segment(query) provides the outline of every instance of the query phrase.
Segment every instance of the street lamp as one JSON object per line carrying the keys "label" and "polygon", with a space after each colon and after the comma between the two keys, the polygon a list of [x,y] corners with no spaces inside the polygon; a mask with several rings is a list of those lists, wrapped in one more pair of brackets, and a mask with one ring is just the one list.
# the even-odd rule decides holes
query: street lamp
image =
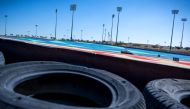
{"label": "street lamp", "polygon": [[56,13],[55,26],[55,38],[56,40],[57,30],[57,14],[58,10],[56,8],[55,13]]}
{"label": "street lamp", "polygon": [[179,13],[179,10],[172,10],[172,12],[173,16],[174,14],[173,19],[172,31],[171,36],[170,46],[170,50],[171,52],[172,45],[173,33],[175,22],[175,15]]}
{"label": "street lamp", "polygon": [[111,30],[111,43],[112,41],[112,37],[113,25],[113,20],[115,16],[113,13],[112,17],[112,21]]}
{"label": "street lamp", "polygon": [[73,40],[73,21],[74,13],[76,10],[76,4],[71,4],[70,7],[70,11],[72,11],[72,19],[71,32],[71,40]]}
{"label": "street lamp", "polygon": [[5,36],[8,34],[6,33],[7,31],[7,19],[8,15],[3,16],[5,17]]}
{"label": "street lamp", "polygon": [[103,42],[104,38],[103,40],[104,34],[104,30],[105,24],[103,24],[103,28],[102,37],[102,44]]}
{"label": "street lamp", "polygon": [[121,10],[122,12],[122,7],[117,7],[118,17],[117,27],[116,38],[116,45],[117,43],[118,35],[119,23],[119,17]]}
{"label": "street lamp", "polygon": [[186,18],[182,18],[181,21],[183,22],[182,35],[180,45],[180,46],[182,49],[183,39],[184,28],[185,22],[188,20]]}
{"label": "street lamp", "polygon": [[38,25],[35,25],[36,29],[36,35],[35,35],[37,38],[37,29]]}

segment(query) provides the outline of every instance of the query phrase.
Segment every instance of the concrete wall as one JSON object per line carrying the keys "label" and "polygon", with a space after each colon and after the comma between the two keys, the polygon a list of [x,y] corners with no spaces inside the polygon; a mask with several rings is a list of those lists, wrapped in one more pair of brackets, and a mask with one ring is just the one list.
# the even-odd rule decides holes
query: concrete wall
{"label": "concrete wall", "polygon": [[142,90],[147,82],[151,80],[162,78],[175,78],[190,79],[190,69],[186,69],[168,66],[162,65],[143,62],[137,61],[118,58],[103,55],[99,55],[85,52],[72,50],[68,49],[56,48],[25,43],[6,39],[1,39],[0,37],[0,50],[4,53],[7,65],[9,63],[11,63],[25,61],[59,61],[74,64],[86,66],[96,68],[103,69],[119,75],[128,80],[138,87],[141,91]]}

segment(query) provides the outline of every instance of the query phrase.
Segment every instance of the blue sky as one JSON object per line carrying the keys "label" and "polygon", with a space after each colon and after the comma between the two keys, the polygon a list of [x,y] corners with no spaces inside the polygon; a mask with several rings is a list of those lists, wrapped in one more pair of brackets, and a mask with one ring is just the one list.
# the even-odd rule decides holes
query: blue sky
{"label": "blue sky", "polygon": [[[77,3],[77,10],[74,17],[74,38],[79,39],[81,35],[81,28],[83,31],[83,39],[90,40],[94,39],[97,40],[101,40],[102,32],[102,24],[105,24],[108,33],[111,29],[111,18],[112,14],[117,14],[116,9],[117,6],[122,6],[123,9],[120,15],[120,19],[119,34],[118,40],[121,41],[128,42],[128,37],[130,37],[130,42],[137,43],[147,43],[148,39],[150,44],[169,45],[171,35],[171,31],[173,15],[171,13],[171,9],[179,9],[179,13],[176,17],[173,42],[173,46],[178,46],[181,38],[182,25],[181,18],[186,17],[189,21],[190,17],[190,0],[0,0],[0,34],[4,34],[4,15],[7,14],[8,18],[7,30],[8,34],[30,34],[35,35],[35,25],[38,24],[39,26],[38,31],[38,35],[51,37],[50,36],[51,33],[54,37],[55,15],[55,9],[58,9],[58,25],[57,34],[58,38],[70,38],[71,18],[71,13],[69,8],[70,4]],[[184,39],[183,45],[190,47],[190,23],[188,20],[185,24]],[[115,40],[116,31],[117,15],[114,19],[113,39]]]}

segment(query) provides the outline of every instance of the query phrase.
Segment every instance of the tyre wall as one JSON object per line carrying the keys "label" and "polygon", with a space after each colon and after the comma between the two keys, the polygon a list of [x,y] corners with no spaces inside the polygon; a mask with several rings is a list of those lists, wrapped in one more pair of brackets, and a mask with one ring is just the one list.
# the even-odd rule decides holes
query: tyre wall
{"label": "tyre wall", "polygon": [[4,54],[6,61],[7,64],[10,63],[26,61],[57,61],[64,62],[72,64],[81,65],[94,68],[103,69],[119,75],[128,80],[138,87],[141,90],[143,90],[144,86],[150,81],[155,79],[166,78],[190,79],[190,69],[186,69],[175,67],[156,64],[125,59],[107,56],[103,55],[95,54],[88,52],[79,51],[68,49],[51,47],[34,44],[25,43],[25,42],[18,41],[7,39],[1,39],[0,37],[0,49]]}

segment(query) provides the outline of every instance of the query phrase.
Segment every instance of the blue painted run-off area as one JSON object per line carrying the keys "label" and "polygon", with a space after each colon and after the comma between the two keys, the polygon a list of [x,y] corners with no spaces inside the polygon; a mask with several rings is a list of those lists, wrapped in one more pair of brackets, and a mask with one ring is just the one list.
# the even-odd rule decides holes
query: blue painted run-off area
{"label": "blue painted run-off area", "polygon": [[179,58],[181,60],[186,61],[190,61],[190,56],[183,55],[170,53],[161,52],[155,51],[145,50],[133,48],[127,48],[115,46],[107,45],[98,44],[92,43],[82,42],[66,41],[49,40],[42,39],[30,38],[18,38],[16,39],[27,41],[43,43],[50,44],[60,45],[72,47],[83,48],[93,50],[105,51],[110,52],[115,52],[120,53],[121,51],[126,49],[130,52],[134,54],[143,56],[158,57],[156,56],[160,55],[160,58],[173,59],[173,57]]}

